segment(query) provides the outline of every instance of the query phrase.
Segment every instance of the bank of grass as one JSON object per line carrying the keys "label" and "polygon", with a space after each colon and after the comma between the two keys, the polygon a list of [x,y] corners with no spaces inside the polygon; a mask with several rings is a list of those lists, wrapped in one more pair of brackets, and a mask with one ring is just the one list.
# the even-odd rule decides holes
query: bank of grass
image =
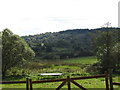
{"label": "bank of grass", "polygon": [[[2,79],[5,81],[25,81],[26,79],[26,77],[32,78],[32,80],[46,80],[50,79],[65,78],[68,76],[73,77],[87,76],[94,75],[87,72],[87,68],[93,64],[97,62],[97,60],[95,56],[90,56],[92,57],[85,57],[69,59],[61,60],[41,60],[36,62],[30,61],[32,62],[27,62],[25,66],[21,68],[22,67],[16,67],[11,69],[13,70],[9,71],[9,76],[8,76],[5,78]],[[97,78],[99,79],[95,79],[77,80],[78,84],[79,83],[83,86],[87,88],[105,88],[105,83],[104,78]],[[62,82],[56,82],[54,83],[48,83],[34,84],[33,87],[36,88],[54,88],[58,87],[61,83]],[[25,88],[25,84],[5,84],[1,86],[4,88]],[[41,73],[64,73],[64,75],[60,76],[39,76],[37,75]],[[116,82],[118,82],[118,77],[115,75],[113,79]],[[74,85],[72,85],[72,88],[76,88],[76,86]],[[62,88],[67,88],[67,85],[66,85]]]}

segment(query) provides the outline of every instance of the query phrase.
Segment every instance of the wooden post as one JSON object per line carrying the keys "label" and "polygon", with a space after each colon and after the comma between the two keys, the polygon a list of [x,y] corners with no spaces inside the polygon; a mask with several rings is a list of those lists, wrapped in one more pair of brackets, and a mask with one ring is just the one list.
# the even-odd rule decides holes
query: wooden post
{"label": "wooden post", "polygon": [[108,78],[108,72],[105,72],[105,76],[106,74],[105,78],[106,90],[109,90]]}
{"label": "wooden post", "polygon": [[26,78],[26,90],[29,90],[29,78]]}
{"label": "wooden post", "polygon": [[33,90],[32,85],[32,79],[29,79],[30,85],[30,90]]}
{"label": "wooden post", "polygon": [[73,80],[70,81],[81,89],[83,90],[87,90],[87,89],[80,85],[76,82]]}
{"label": "wooden post", "polygon": [[109,69],[109,74],[110,86],[110,90],[113,90],[113,86],[112,73],[112,69]]}
{"label": "wooden post", "polygon": [[70,79],[69,75],[68,77],[67,75],[68,86],[68,90],[71,90]]}
{"label": "wooden post", "polygon": [[60,86],[59,86],[54,90],[59,90],[66,84],[66,80],[62,82]]}

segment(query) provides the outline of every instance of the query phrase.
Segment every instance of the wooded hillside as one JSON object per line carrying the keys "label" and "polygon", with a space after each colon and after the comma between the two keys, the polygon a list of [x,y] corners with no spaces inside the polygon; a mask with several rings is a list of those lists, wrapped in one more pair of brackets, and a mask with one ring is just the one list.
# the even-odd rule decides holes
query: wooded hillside
{"label": "wooded hillside", "polygon": [[35,52],[36,53],[36,57],[39,57],[43,59],[60,59],[69,58],[85,56],[91,56],[95,55],[96,46],[95,43],[96,42],[95,39],[97,35],[98,35],[100,31],[102,32],[106,32],[107,30],[111,31],[116,34],[115,37],[119,36],[120,34],[118,34],[118,30],[120,30],[120,28],[100,28],[96,29],[76,29],[68,30],[57,32],[52,33],[50,32],[45,33],[41,34],[25,36],[21,37],[25,39],[25,40]]}

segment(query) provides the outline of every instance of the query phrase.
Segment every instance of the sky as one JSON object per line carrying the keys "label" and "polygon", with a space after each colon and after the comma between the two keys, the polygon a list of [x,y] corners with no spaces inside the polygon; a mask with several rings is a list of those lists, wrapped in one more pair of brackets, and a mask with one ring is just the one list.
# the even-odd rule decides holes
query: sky
{"label": "sky", "polygon": [[90,29],[99,28],[105,24],[106,22],[110,22],[112,27],[118,27],[118,3],[120,0],[0,0],[0,31],[4,30],[6,28],[10,29],[14,34],[17,34],[21,36],[26,35],[31,35],[43,33],[48,32],[56,32],[69,29],[86,29],[86,28]]}

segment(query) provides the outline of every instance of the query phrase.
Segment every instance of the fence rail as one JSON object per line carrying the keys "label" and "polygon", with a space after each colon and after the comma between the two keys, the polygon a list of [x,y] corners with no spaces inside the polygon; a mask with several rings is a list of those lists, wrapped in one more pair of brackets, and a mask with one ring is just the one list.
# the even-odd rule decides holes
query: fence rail
{"label": "fence rail", "polygon": [[55,89],[57,90],[61,89],[67,82],[68,88],[68,90],[71,90],[71,83],[72,83],[83,90],[88,90],[75,81],[74,80],[88,79],[97,78],[105,78],[105,80],[106,90],[109,90],[108,78],[108,74],[106,73],[104,74],[92,76],[80,77],[69,78],[71,77],[67,76],[67,78],[61,79],[47,80],[32,81],[32,79],[26,78],[26,81],[4,81],[0,82],[0,84],[25,84],[26,82],[26,90],[33,90],[33,84],[38,83],[42,83],[57,82],[63,82]]}
{"label": "fence rail", "polygon": [[25,81],[4,81],[0,82],[0,84],[23,84],[27,82]]}
{"label": "fence rail", "polygon": [[[70,78],[69,75],[67,78],[61,79],[47,80],[32,81],[32,79],[26,78],[26,81],[0,81],[0,84],[26,84],[26,90],[32,90],[33,86],[32,88],[32,84],[39,83],[44,83],[55,82],[59,82],[64,81],[55,89],[58,90],[63,87],[67,82],[68,84],[68,90],[70,90],[71,87],[70,82],[74,84],[83,90],[87,90],[87,89],[81,86],[81,85],[74,81],[75,80],[87,79],[98,78],[105,78],[105,80],[106,90],[109,90],[109,86],[108,81],[109,76],[106,72],[105,74],[97,75],[93,76],[79,77]],[[120,87],[120,82],[112,82],[112,85],[119,85]],[[110,90],[112,90],[111,87]]]}
{"label": "fence rail", "polygon": [[113,85],[120,85],[120,81],[118,84],[118,82],[114,82]]}

